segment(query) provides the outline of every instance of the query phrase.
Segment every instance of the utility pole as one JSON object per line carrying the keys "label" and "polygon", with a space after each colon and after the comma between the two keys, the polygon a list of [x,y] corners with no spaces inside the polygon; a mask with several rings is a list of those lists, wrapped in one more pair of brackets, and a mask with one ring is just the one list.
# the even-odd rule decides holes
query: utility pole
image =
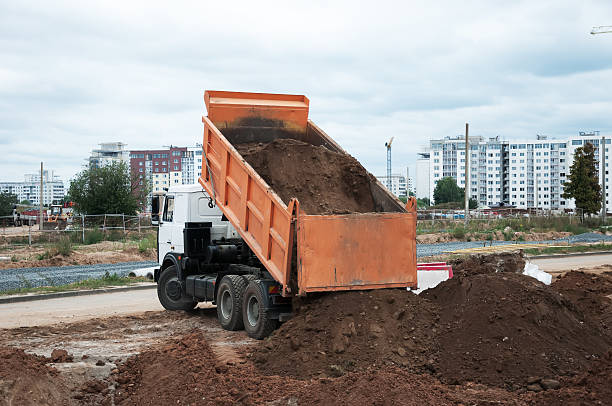
{"label": "utility pole", "polygon": [[40,180],[39,201],[39,230],[43,231],[43,219],[44,221],[43,214],[43,162],[41,162],[40,167]]}
{"label": "utility pole", "polygon": [[470,124],[466,123],[465,128],[465,178],[464,193],[465,215],[464,213],[465,224],[467,225],[469,217],[469,189],[470,191],[468,180],[469,182],[469,152],[470,154],[468,137],[469,129],[469,125]]}
{"label": "utility pole", "polygon": [[606,142],[605,136],[602,136],[600,149],[601,151],[601,177],[602,199],[602,222],[605,227],[606,223],[607,208],[606,205],[607,196],[606,195],[606,158],[605,154],[606,146],[605,142]]}

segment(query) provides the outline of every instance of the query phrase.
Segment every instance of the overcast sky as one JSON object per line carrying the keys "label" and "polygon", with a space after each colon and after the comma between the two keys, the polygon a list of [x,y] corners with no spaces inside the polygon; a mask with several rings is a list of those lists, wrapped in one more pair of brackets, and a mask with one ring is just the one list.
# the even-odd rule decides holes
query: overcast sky
{"label": "overcast sky", "polygon": [[84,2],[0,0],[0,180],[23,180],[23,174],[37,170],[40,161],[67,180],[80,170],[92,148],[101,142],[122,141],[131,149],[156,148],[170,144],[184,146],[201,142],[204,89],[306,94],[311,99],[310,117],[376,175],[385,173],[385,142],[393,135],[393,168],[395,173],[414,163],[417,154],[430,138],[462,134],[467,121],[472,135],[499,136],[506,139],[531,138],[538,134],[561,137],[595,129],[612,136],[612,34],[589,35],[592,26],[612,25],[612,2],[608,1],[365,1],[244,2],[216,1],[181,2],[123,1]]}

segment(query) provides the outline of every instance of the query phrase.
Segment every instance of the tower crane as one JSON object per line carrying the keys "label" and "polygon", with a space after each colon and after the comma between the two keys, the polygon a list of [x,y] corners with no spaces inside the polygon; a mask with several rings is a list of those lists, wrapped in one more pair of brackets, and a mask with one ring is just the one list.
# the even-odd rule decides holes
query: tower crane
{"label": "tower crane", "polygon": [[385,143],[385,145],[387,153],[387,185],[386,185],[389,191],[391,191],[392,184],[391,177],[391,146],[394,139],[394,136],[392,136],[389,141]]}
{"label": "tower crane", "polygon": [[595,26],[597,27],[593,27],[590,33],[593,35],[600,34],[608,33],[612,33],[612,26]]}

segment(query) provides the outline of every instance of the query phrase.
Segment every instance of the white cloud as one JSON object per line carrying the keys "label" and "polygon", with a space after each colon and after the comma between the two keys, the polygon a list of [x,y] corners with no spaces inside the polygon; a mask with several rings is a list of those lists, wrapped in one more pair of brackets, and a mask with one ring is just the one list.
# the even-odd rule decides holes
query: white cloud
{"label": "white cloud", "polygon": [[393,157],[395,171],[415,161],[415,154],[431,137],[462,134],[466,120],[471,123],[471,134],[525,139],[539,133],[560,136],[593,129],[611,133],[609,88],[612,77],[612,35],[589,36],[591,26],[612,24],[602,19],[611,14],[612,4],[604,1],[580,1],[506,2],[476,1],[461,2],[256,2],[16,2],[0,5],[0,139],[2,180],[21,179],[23,173],[34,171],[41,160],[68,180],[79,169],[90,150],[103,141],[122,141],[134,149],[172,144],[187,145],[200,141],[204,89],[282,92],[307,94],[311,101],[311,118],[375,173],[383,173],[385,164],[384,142],[395,134]]}

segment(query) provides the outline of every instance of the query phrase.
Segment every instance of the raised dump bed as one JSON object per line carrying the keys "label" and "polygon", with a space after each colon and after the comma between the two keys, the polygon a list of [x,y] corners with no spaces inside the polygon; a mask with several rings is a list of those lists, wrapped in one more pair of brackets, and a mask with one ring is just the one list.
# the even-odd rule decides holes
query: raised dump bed
{"label": "raised dump bed", "polygon": [[[204,125],[203,151],[204,161],[199,181],[275,280],[281,284],[283,296],[311,292],[417,286],[416,251],[416,199],[410,198],[405,206],[397,199],[323,131],[308,119],[309,101],[305,96],[238,92],[206,91],[204,95],[208,116],[202,118]],[[318,159],[322,171],[305,158]],[[302,208],[298,199],[299,194],[309,204]],[[269,184],[277,184],[278,194]]]}

